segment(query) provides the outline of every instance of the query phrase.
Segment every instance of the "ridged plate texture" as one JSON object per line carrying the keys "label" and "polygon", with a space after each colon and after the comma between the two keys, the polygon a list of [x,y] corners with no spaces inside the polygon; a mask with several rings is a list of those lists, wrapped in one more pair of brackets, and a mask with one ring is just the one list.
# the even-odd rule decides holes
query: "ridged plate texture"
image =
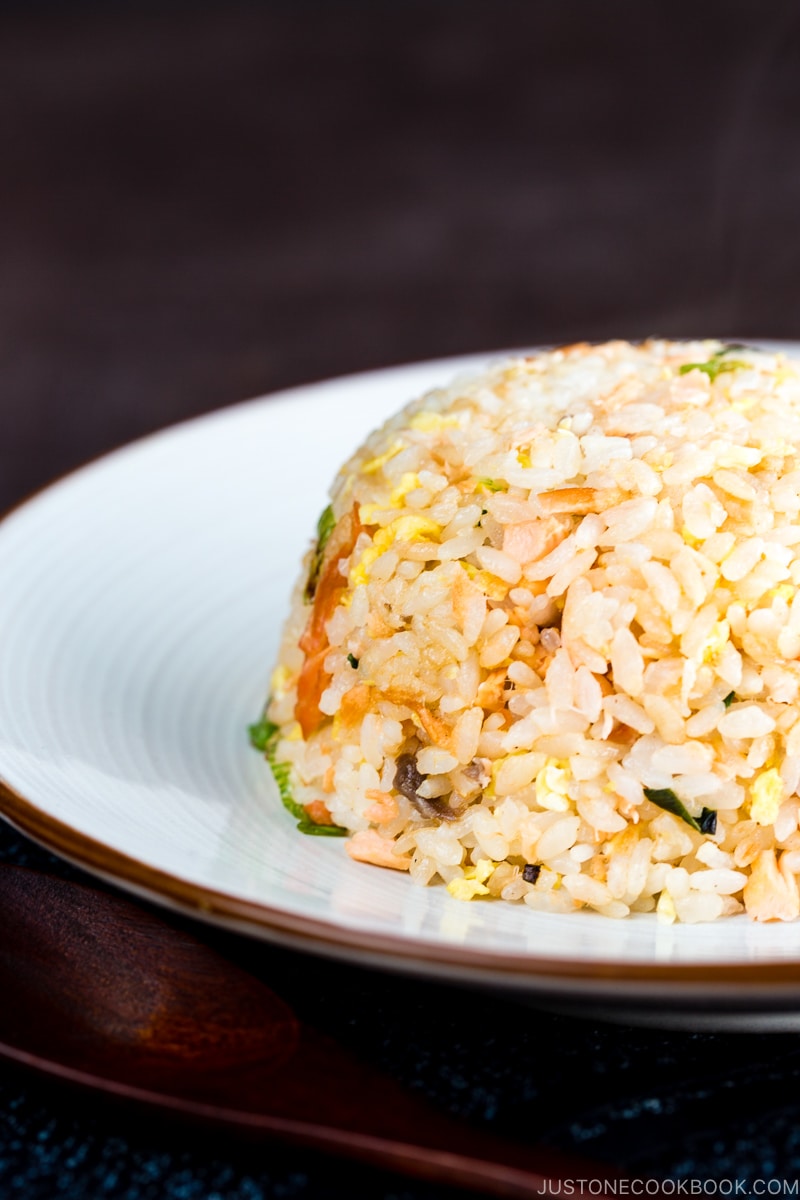
{"label": "ridged plate texture", "polygon": [[265,762],[247,745],[246,726],[260,712],[292,583],[335,470],[366,433],[408,399],[487,360],[474,358],[417,365],[319,384],[230,408],[134,444],[65,479],[9,515],[0,527],[0,806],[10,820],[48,846],[133,890],[256,935],[356,960],[527,989],[621,998],[737,997],[800,996],[800,925],[759,926],[742,917],[699,926],[663,926],[650,914],[618,922],[587,913],[563,916],[537,914],[523,906],[453,900],[442,887],[419,889],[407,877],[350,861],[340,839],[305,838],[282,808]]}

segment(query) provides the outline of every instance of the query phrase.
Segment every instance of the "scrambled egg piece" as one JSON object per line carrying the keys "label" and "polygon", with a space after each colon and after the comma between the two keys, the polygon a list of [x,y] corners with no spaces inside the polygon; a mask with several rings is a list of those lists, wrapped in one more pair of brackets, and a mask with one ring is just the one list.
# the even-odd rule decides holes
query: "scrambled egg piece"
{"label": "scrambled egg piece", "polygon": [[708,636],[703,643],[701,648],[702,662],[713,666],[718,663],[728,642],[730,633],[730,625],[726,618],[715,623]]}
{"label": "scrambled egg piece", "polygon": [[271,691],[273,698],[279,699],[286,693],[291,677],[291,673],[288,668],[282,665],[278,665],[273,672],[271,678]]}
{"label": "scrambled egg piece", "polygon": [[457,415],[444,416],[438,413],[426,410],[418,413],[409,422],[410,428],[417,432],[426,433],[439,432],[443,429],[460,425]]}
{"label": "scrambled egg piece", "polygon": [[397,440],[390,449],[383,454],[369,460],[361,467],[361,474],[372,474],[377,472],[388,461],[399,453],[404,448],[404,444],[401,440]]}
{"label": "scrambled egg piece", "polygon": [[517,462],[524,468],[531,468],[532,462],[529,447],[520,447],[517,452]]}
{"label": "scrambled egg piece", "polygon": [[478,863],[465,869],[464,877],[452,880],[447,886],[448,892],[458,900],[470,900],[477,896],[489,894],[489,889],[485,886],[485,882],[493,873],[496,865],[492,860],[480,859]]}
{"label": "scrambled egg piece", "polygon": [[482,884],[474,880],[468,880],[464,878],[456,878],[447,885],[447,890],[454,898],[464,901],[468,901],[480,895],[489,895],[489,889]]}
{"label": "scrambled egg piece", "polygon": [[535,781],[536,798],[539,805],[544,808],[554,811],[568,811],[570,803],[567,793],[567,787],[570,777],[570,773],[567,761],[548,757],[544,766],[539,772]]}
{"label": "scrambled egg piece", "polygon": [[674,464],[674,453],[671,451],[661,451],[657,450],[645,456],[645,460],[659,475]]}
{"label": "scrambled egg piece", "polygon": [[402,475],[399,483],[390,496],[390,503],[392,507],[401,507],[406,495],[418,487],[420,482],[417,474],[412,472],[407,472]]}
{"label": "scrambled egg piece", "polygon": [[510,589],[510,585],[505,581],[491,574],[490,572],[481,570],[476,573],[473,579],[489,599],[496,601],[503,601]]}
{"label": "scrambled egg piece", "polygon": [[492,798],[496,796],[495,784],[498,773],[502,764],[506,762],[510,758],[515,755],[504,755],[492,761],[490,768],[490,775],[489,782],[486,788],[486,795]]}
{"label": "scrambled egg piece", "polygon": [[779,598],[789,603],[793,600],[796,590],[795,585],[790,583],[783,583],[770,590],[766,595],[771,598]]}
{"label": "scrambled egg piece", "polygon": [[395,541],[406,542],[425,537],[437,537],[441,531],[441,527],[430,518],[414,516],[403,516],[397,518],[387,526],[376,531],[372,543],[363,553],[360,560],[350,571],[350,581],[353,586],[368,583],[369,568]]}
{"label": "scrambled egg piece", "polygon": [[505,581],[485,570],[480,570],[472,564],[461,561],[461,565],[471,580],[476,583],[488,598],[495,601],[503,601],[512,586]]}
{"label": "scrambled egg piece", "polygon": [[388,502],[384,504],[376,503],[362,504],[359,508],[359,519],[363,525],[370,525],[374,523],[375,514],[388,508],[401,508],[406,495],[419,486],[419,478],[416,473],[408,472],[403,474],[399,483],[391,493]]}
{"label": "scrambled egg piece", "polygon": [[368,504],[363,504],[359,506],[359,519],[362,525],[367,526],[375,524],[375,514],[386,509],[389,505],[382,505],[378,503],[370,503]]}
{"label": "scrambled egg piece", "polygon": [[674,902],[666,889],[662,891],[656,906],[656,911],[657,919],[662,923],[667,924],[671,924],[675,922],[677,915]]}
{"label": "scrambled egg piece", "polygon": [[771,768],[758,775],[751,786],[750,797],[750,817],[762,826],[772,825],[775,820],[783,799],[784,785],[777,769]]}

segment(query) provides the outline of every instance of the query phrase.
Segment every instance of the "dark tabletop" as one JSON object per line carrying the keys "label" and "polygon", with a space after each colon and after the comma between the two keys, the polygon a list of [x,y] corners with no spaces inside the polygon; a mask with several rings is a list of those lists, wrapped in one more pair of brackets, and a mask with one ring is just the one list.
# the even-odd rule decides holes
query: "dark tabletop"
{"label": "dark tabletop", "polygon": [[[0,507],[95,455],[165,424],[292,383],[408,360],[533,343],[652,334],[800,338],[800,5],[782,0],[339,0],[201,4],[1,4],[0,17]],[[226,953],[267,978],[304,1016],[448,1112],[508,1134],[675,1179],[794,1179],[800,1166],[800,1045],[794,1037],[646,1031],[542,1013],[507,1000],[310,959],[200,930]],[[0,1196],[193,1200],[332,1197],[431,1198],[442,1190],[273,1144],[249,1149],[74,1097],[7,1067],[0,1067]],[[2,859],[70,871],[3,826]]]}

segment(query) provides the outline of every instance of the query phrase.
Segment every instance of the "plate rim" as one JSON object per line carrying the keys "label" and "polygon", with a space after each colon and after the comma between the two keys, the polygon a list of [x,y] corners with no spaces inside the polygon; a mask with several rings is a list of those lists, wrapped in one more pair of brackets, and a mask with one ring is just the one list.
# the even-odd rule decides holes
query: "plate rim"
{"label": "plate rim", "polygon": [[[637,962],[620,959],[551,958],[530,953],[498,953],[386,933],[378,934],[321,920],[213,889],[152,865],[115,848],[43,811],[0,775],[0,817],[49,852],[126,891],[195,918],[264,940],[279,942],[297,950],[342,959],[360,965],[533,993],[604,996],[607,1000],[665,1001],[665,987],[677,999],[722,1001],[728,1007],[744,1004],[770,1008],[800,998],[800,950],[795,960],[778,957],[753,963],[734,960],[688,963]],[[529,352],[533,349],[492,350],[414,361],[317,380],[237,402],[165,426],[95,456],[58,476],[11,505],[0,517],[0,532],[17,513],[101,464],[163,438],[260,403],[303,399],[303,395],[321,388],[413,369],[467,366],[500,355]],[[769,348],[800,348],[798,339],[749,339],[754,345]]]}
{"label": "plate rim", "polygon": [[[725,999],[782,1002],[800,996],[800,960],[779,959],[752,964],[739,962],[658,963],[570,958],[556,959],[533,955],[492,954],[483,950],[465,950],[460,944],[427,942],[416,938],[372,933],[297,914],[210,888],[146,863],[112,847],[44,812],[0,777],[0,816],[15,828],[57,856],[116,886],[193,917],[265,940],[282,941],[299,950],[467,982],[501,984],[515,990],[572,993],[582,991],[628,999],[634,994],[645,1000],[662,998],[665,984],[687,998],[708,997],[712,989],[725,989]],[[729,994],[732,984],[741,989],[738,996]]]}

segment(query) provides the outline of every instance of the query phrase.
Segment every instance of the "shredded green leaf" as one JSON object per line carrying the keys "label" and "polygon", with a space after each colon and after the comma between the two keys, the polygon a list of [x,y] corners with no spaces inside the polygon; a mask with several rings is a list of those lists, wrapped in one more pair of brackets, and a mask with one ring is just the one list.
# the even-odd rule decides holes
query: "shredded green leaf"
{"label": "shredded green leaf", "polygon": [[751,364],[739,359],[729,359],[724,357],[734,347],[726,347],[719,351],[710,359],[706,362],[702,363],[695,362],[682,365],[679,370],[679,375],[685,375],[694,369],[706,374],[712,383],[720,374],[748,368]]}
{"label": "shredded green leaf", "polygon": [[332,508],[329,504],[323,511],[319,518],[317,525],[317,543],[312,560],[304,593],[305,603],[312,603],[315,594],[321,568],[325,547],[335,527],[336,523]]}
{"label": "shredded green leaf", "polygon": [[335,527],[336,522],[332,507],[328,504],[319,517],[317,527],[318,537],[323,549]]}
{"label": "shredded green leaf", "polygon": [[290,777],[291,765],[284,762],[280,763],[274,761],[274,744],[271,758],[268,752],[267,757],[276,783],[282,803],[287,810],[297,821],[297,829],[304,834],[316,836],[348,836],[348,830],[335,825],[321,825],[311,821],[304,808],[296,802],[292,793]]}
{"label": "shredded green leaf", "polygon": [[307,820],[306,822],[299,822],[297,827],[300,832],[310,836],[333,837],[345,837],[349,836],[349,831],[341,826],[331,825],[316,824]]}
{"label": "shredded green leaf", "polygon": [[319,825],[311,821],[306,811],[293,797],[290,778],[291,764],[284,762],[275,762],[275,756],[280,729],[278,725],[263,717],[260,721],[248,727],[251,743],[255,748],[265,754],[277,786],[282,803],[287,810],[297,821],[297,828],[302,833],[315,836],[348,836],[348,832],[345,828],[334,825]]}
{"label": "shredded green leaf", "polygon": [[698,832],[705,833],[714,833],[716,829],[716,811],[703,807],[699,820],[691,816],[682,802],[672,789],[655,789],[644,787],[644,793],[648,800],[682,820]]}
{"label": "shredded green leaf", "polygon": [[348,836],[348,830],[335,825],[321,825],[311,821],[304,808],[296,802],[292,793],[290,777],[291,765],[285,762],[274,762],[274,744],[271,758],[268,752],[267,757],[276,783],[282,803],[287,810],[297,821],[297,827],[299,831],[305,834],[317,836]]}
{"label": "shredded green leaf", "polygon": [[724,697],[723,702],[726,709],[730,707],[730,705],[736,701],[737,697],[734,691],[731,691],[728,695]]}
{"label": "shredded green leaf", "polygon": [[290,774],[290,763],[270,761],[270,766],[284,806],[294,817],[301,821],[309,819],[301,806],[295,801],[291,791]]}
{"label": "shredded green leaf", "polygon": [[352,653],[348,653],[347,660],[350,666],[355,670],[357,670],[359,665],[359,661]]}
{"label": "shredded green leaf", "polygon": [[482,486],[486,490],[492,492],[504,492],[508,490],[508,483],[485,477],[477,480],[478,485]]}
{"label": "shredded green leaf", "polygon": [[248,726],[248,731],[251,743],[253,747],[263,753],[269,753],[270,747],[274,745],[280,728],[274,723],[263,717],[258,722]]}

